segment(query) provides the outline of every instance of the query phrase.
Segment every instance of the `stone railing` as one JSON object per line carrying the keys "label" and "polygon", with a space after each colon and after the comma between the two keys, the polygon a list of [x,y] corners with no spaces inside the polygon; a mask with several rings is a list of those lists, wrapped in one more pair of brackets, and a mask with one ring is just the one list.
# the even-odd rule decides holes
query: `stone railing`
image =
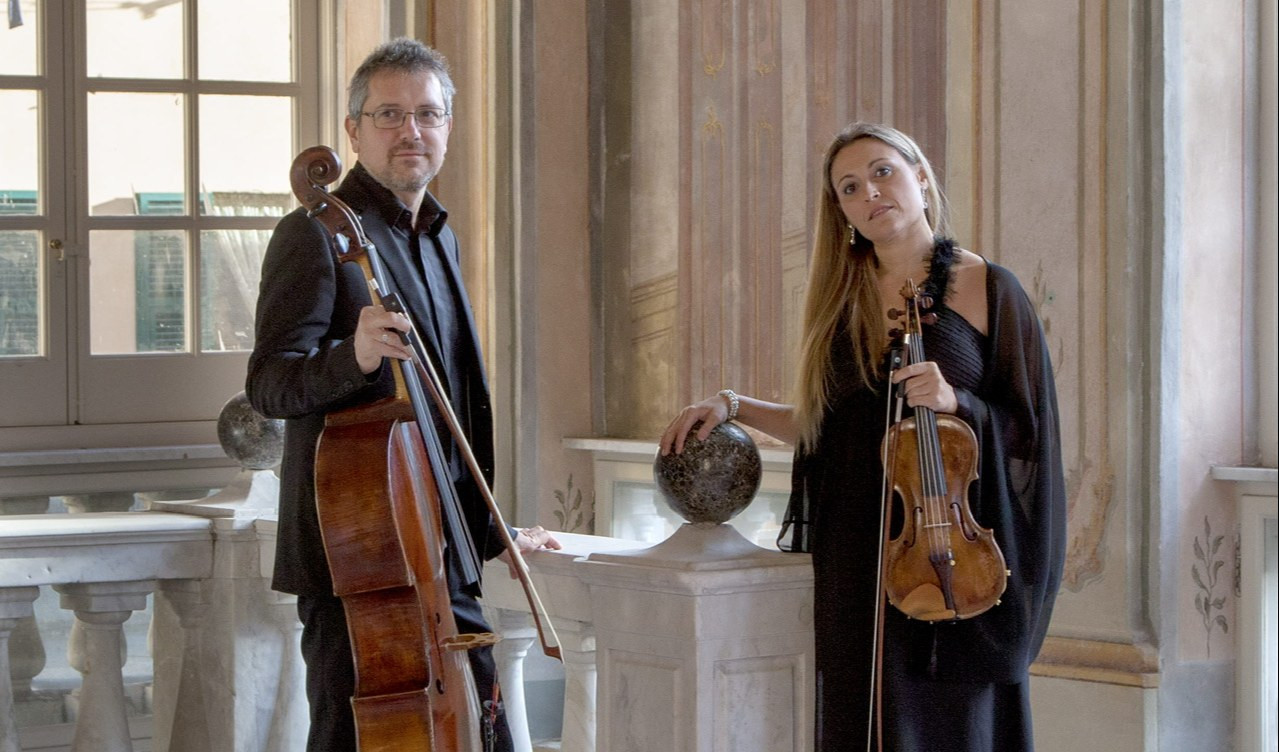
{"label": "stone railing", "polygon": [[[63,515],[8,515],[0,520],[0,677],[10,676],[8,638],[31,613],[40,586],[51,585],[75,616],[68,661],[82,674],[71,751],[122,752],[133,749],[123,689],[121,625],[154,594],[150,639],[153,668],[151,750],[271,752],[301,748],[307,715],[294,600],[268,589],[275,534],[270,501],[272,475],[260,472],[199,503],[153,503],[152,511]],[[812,680],[811,573],[806,557],[763,551],[726,526],[687,525],[658,546],[594,536],[559,534],[565,549],[529,554],[530,569],[561,646],[565,685],[561,747],[566,752],[613,749],[782,751],[810,749]],[[521,751],[532,751],[524,715],[523,664],[536,640],[523,590],[496,561],[486,569],[485,604],[495,628],[504,638],[496,650],[512,728]],[[35,748],[15,725],[11,707],[24,687],[0,679],[0,752]]]}

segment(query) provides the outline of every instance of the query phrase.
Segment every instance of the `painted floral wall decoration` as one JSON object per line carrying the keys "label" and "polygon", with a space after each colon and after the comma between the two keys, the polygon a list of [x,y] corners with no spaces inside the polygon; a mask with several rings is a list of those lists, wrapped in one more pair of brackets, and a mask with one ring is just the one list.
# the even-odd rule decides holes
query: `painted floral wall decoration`
{"label": "painted floral wall decoration", "polygon": [[1205,640],[1208,657],[1211,657],[1211,636],[1215,627],[1219,626],[1223,633],[1228,633],[1228,621],[1222,613],[1226,599],[1225,595],[1215,596],[1215,592],[1220,580],[1220,570],[1227,560],[1223,557],[1217,558],[1225,535],[1213,536],[1207,516],[1204,517],[1204,533],[1202,543],[1198,536],[1194,537],[1193,548],[1196,561],[1192,566],[1192,577],[1199,591],[1195,597],[1195,607],[1201,616],[1205,631]]}
{"label": "painted floral wall decoration", "polygon": [[582,491],[573,487],[573,476],[569,473],[566,489],[554,491],[557,507],[553,512],[557,521],[558,530],[565,532],[576,532],[589,533],[593,531],[594,520],[593,513],[587,518],[587,512],[593,508],[593,503],[588,507],[584,507]]}

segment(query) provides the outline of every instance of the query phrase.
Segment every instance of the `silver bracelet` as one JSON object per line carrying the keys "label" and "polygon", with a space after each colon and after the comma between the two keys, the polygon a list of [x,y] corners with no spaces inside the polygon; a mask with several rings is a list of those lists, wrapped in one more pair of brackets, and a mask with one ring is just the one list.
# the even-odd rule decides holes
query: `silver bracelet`
{"label": "silver bracelet", "polygon": [[725,389],[718,391],[717,395],[723,397],[727,400],[728,408],[727,420],[733,420],[737,417],[740,405],[738,395],[731,389]]}

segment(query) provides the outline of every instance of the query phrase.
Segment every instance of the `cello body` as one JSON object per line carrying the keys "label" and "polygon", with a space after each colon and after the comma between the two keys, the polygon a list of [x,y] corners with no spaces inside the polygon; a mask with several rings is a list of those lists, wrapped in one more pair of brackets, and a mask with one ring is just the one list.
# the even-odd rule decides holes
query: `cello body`
{"label": "cello body", "polygon": [[316,459],[317,509],[336,593],[345,607],[356,675],[356,691],[352,700],[360,752],[391,752],[396,749],[479,752],[481,716],[466,649],[475,643],[458,634],[451,607],[438,500],[424,448],[413,422],[397,416],[393,400],[334,414],[318,442]]}

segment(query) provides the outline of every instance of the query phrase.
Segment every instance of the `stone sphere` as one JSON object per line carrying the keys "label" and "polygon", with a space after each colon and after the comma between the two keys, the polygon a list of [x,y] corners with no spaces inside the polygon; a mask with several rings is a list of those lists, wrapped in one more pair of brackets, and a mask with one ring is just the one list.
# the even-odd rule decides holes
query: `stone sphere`
{"label": "stone sphere", "polygon": [[654,478],[660,495],[673,510],[690,523],[723,523],[734,517],[749,505],[759,488],[762,474],[761,459],[756,445],[747,433],[735,424],[726,422],[716,426],[704,441],[695,438],[700,422],[693,427],[686,439],[682,453],[658,454],[654,462]]}
{"label": "stone sphere", "polygon": [[226,455],[246,469],[261,470],[272,468],[280,462],[283,452],[284,420],[265,418],[249,404],[246,394],[242,390],[226,402],[220,412],[217,424],[218,439]]}

